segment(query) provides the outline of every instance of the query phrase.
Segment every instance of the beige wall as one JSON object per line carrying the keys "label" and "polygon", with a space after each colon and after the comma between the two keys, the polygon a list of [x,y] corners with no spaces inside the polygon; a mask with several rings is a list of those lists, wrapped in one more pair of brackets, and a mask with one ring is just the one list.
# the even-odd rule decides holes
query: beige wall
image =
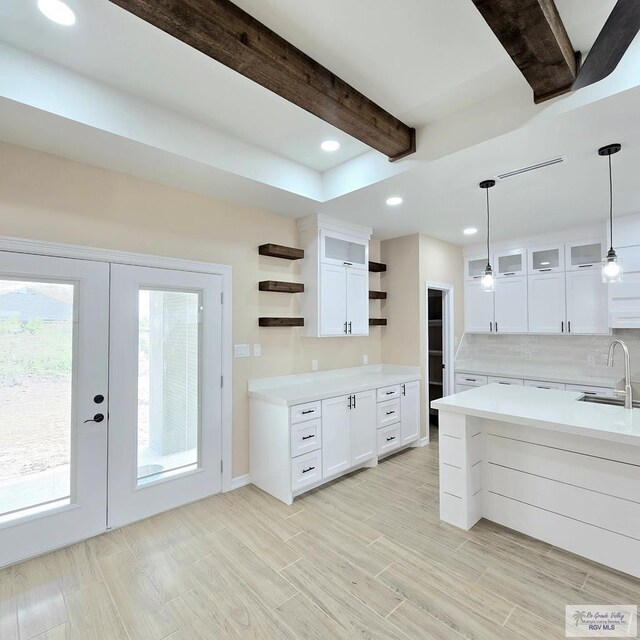
{"label": "beige wall", "polygon": [[[389,292],[388,311],[389,325],[382,335],[382,358],[384,362],[421,366],[422,378],[426,381],[426,282],[434,282],[454,285],[454,300],[455,346],[462,339],[463,325],[463,265],[462,248],[424,235],[415,234],[381,242],[381,260],[389,265],[389,271],[383,276],[382,287]],[[427,434],[427,386],[422,384],[422,435]]]}
{"label": "beige wall", "polygon": [[[233,477],[249,471],[247,379],[254,377],[282,375],[310,371],[312,359],[317,359],[320,370],[361,365],[366,353],[371,364],[381,362],[381,328],[372,328],[369,338],[335,338],[323,339],[301,338],[296,328],[258,328],[258,316],[297,315],[297,303],[294,295],[257,291],[258,281],[266,279],[297,279],[298,263],[258,256],[257,245],[268,242],[297,247],[298,239],[295,220],[263,211],[250,209],[20,147],[0,143],[0,235],[84,245],[227,264],[233,267],[233,343],[261,343],[262,357],[233,360]],[[379,243],[373,241],[370,258],[378,259]],[[372,288],[378,288],[379,276],[372,277]]]}

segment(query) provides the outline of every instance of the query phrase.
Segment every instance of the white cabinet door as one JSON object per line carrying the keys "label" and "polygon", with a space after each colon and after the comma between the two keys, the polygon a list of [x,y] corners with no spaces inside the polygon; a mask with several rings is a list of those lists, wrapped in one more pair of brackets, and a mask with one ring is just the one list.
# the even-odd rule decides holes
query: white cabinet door
{"label": "white cabinet door", "polygon": [[356,466],[376,456],[376,390],[371,390],[355,394],[354,406],[350,413],[350,450],[351,466]]}
{"label": "white cabinet door", "polygon": [[565,274],[561,272],[552,272],[529,276],[528,287],[528,300],[529,332],[534,333],[559,334],[566,332],[565,283]]}
{"label": "white cabinet door", "polygon": [[524,333],[528,332],[527,291],[527,278],[523,276],[506,276],[501,278],[497,278],[495,284],[495,331],[499,333]]}
{"label": "white cabinet door", "polygon": [[320,336],[327,336],[346,335],[347,312],[346,308],[347,298],[347,274],[346,267],[322,264],[320,270]]}
{"label": "white cabinet door", "polygon": [[489,333],[493,330],[494,312],[494,293],[484,292],[478,279],[465,282],[464,310],[465,316],[465,330],[469,332],[480,333]]}
{"label": "white cabinet door", "polygon": [[322,455],[323,479],[349,468],[351,459],[350,450],[350,429],[351,409],[349,409],[350,401],[350,396],[343,396],[322,401]]}
{"label": "white cabinet door", "polygon": [[608,294],[607,285],[602,283],[601,269],[594,269],[585,271],[569,271],[566,275],[567,327],[568,333],[583,334],[609,334],[608,319]]}
{"label": "white cabinet door", "polygon": [[420,435],[420,381],[414,381],[402,385],[401,404],[401,439],[402,445],[408,444],[418,439]]}
{"label": "white cabinet door", "polygon": [[346,292],[347,308],[346,319],[348,323],[348,333],[351,335],[369,335],[369,275],[368,271],[357,270],[350,268],[346,268]]}

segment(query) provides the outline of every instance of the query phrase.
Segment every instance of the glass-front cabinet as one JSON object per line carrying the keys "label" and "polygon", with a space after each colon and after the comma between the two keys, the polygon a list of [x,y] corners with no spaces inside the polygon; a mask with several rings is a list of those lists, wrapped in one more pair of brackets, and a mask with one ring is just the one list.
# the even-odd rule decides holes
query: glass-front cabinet
{"label": "glass-front cabinet", "polygon": [[601,267],[601,262],[606,252],[602,241],[596,240],[573,243],[566,244],[566,271],[595,269]]}
{"label": "glass-front cabinet", "polygon": [[320,238],[321,252],[321,262],[327,264],[352,267],[352,268],[368,270],[368,241],[352,236],[331,231],[322,230]]}
{"label": "glass-front cabinet", "polygon": [[528,253],[529,257],[529,274],[554,272],[559,271],[564,271],[564,245],[548,245],[542,247],[529,249]]}
{"label": "glass-front cabinet", "polygon": [[524,250],[512,250],[514,251],[498,252],[495,253],[493,267],[496,277],[508,277],[526,275],[526,254]]}
{"label": "glass-front cabinet", "polygon": [[485,254],[484,258],[475,256],[470,258],[465,259],[465,271],[464,276],[465,280],[473,280],[482,278],[487,264],[487,258]]}

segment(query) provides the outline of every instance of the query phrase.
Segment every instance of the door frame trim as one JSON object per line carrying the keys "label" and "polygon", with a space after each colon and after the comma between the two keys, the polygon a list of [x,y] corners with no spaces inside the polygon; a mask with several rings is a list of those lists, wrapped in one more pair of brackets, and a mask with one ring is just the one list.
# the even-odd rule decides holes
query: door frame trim
{"label": "door frame trim", "polygon": [[227,492],[235,488],[232,477],[232,327],[232,266],[178,258],[53,242],[25,239],[7,236],[0,236],[0,251],[85,260],[96,262],[101,262],[214,274],[222,276],[222,368],[223,382],[221,398],[221,429],[222,441],[221,445],[222,463],[222,492]]}

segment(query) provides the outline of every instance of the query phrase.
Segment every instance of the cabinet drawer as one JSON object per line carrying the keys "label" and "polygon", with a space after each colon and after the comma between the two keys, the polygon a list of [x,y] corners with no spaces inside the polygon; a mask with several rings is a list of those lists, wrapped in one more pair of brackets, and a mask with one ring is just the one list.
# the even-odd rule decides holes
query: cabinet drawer
{"label": "cabinet drawer", "polygon": [[322,479],[322,467],[321,450],[318,450],[292,459],[291,464],[291,482],[292,492],[294,493],[304,487],[314,484]]}
{"label": "cabinet drawer", "polygon": [[480,386],[485,385],[489,382],[487,376],[461,373],[457,373],[455,379],[456,384],[459,384],[469,386]]}
{"label": "cabinet drawer", "polygon": [[607,397],[611,398],[615,397],[614,389],[612,388],[593,386],[586,386],[567,384],[566,386],[566,390],[569,391],[579,392],[588,395],[596,396],[601,397]]}
{"label": "cabinet drawer", "polygon": [[292,406],[290,410],[290,420],[292,425],[293,424],[321,417],[321,401],[318,401]]}
{"label": "cabinet drawer", "polygon": [[490,384],[495,383],[505,385],[523,386],[524,382],[522,379],[504,377],[488,376],[488,383]]}
{"label": "cabinet drawer", "polygon": [[560,383],[540,381],[534,380],[524,380],[524,386],[529,387],[533,387],[537,388],[544,389],[565,390],[565,384]]}
{"label": "cabinet drawer", "polygon": [[291,425],[291,458],[314,451],[320,448],[321,444],[321,418]]}
{"label": "cabinet drawer", "polygon": [[397,449],[401,446],[401,440],[400,425],[396,424],[378,430],[378,456],[381,456],[391,452]]}
{"label": "cabinet drawer", "polygon": [[392,386],[377,389],[377,401],[380,402],[386,401],[400,396],[400,385],[396,385]]}
{"label": "cabinet drawer", "polygon": [[393,400],[389,400],[384,402],[378,403],[377,408],[377,427],[380,428],[385,427],[400,421],[400,399]]}

